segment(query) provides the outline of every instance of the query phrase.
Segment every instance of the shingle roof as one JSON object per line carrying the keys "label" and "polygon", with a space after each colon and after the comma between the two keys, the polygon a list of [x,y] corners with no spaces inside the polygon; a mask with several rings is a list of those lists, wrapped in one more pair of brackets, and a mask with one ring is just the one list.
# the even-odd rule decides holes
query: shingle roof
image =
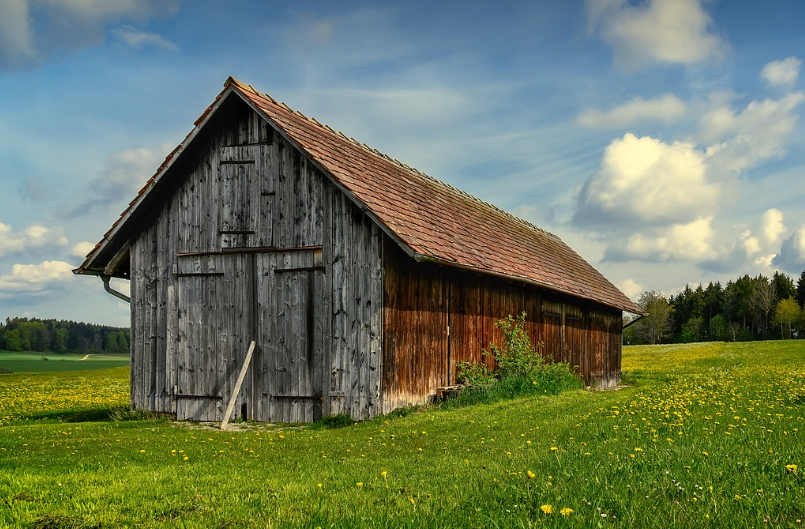
{"label": "shingle roof", "polygon": [[[238,94],[292,143],[304,153],[361,207],[416,260],[431,261],[522,281],[638,314],[643,311],[558,237],[453,187],[420,172],[305,116],[255,89],[230,77],[224,90],[196,123],[196,127],[179,149],[188,143],[230,91]],[[94,254],[117,229],[121,223],[167,169],[175,155],[174,151],[84,263],[79,272],[90,263]]]}

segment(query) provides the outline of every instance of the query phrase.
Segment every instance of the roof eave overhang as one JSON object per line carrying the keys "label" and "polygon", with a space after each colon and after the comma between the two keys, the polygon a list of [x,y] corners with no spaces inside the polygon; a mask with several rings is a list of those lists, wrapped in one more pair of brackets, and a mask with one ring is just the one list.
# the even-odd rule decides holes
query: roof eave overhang
{"label": "roof eave overhang", "polygon": [[630,307],[625,304],[624,305],[609,303],[591,296],[560,289],[553,285],[535,280],[529,277],[493,271],[488,269],[473,266],[421,253],[414,253],[413,258],[418,262],[429,262],[437,264],[456,268],[481,274],[488,275],[512,281],[516,281],[535,286],[561,294],[586,300],[618,310],[632,313],[640,315],[645,314],[641,312],[637,313],[632,310],[638,307]]}

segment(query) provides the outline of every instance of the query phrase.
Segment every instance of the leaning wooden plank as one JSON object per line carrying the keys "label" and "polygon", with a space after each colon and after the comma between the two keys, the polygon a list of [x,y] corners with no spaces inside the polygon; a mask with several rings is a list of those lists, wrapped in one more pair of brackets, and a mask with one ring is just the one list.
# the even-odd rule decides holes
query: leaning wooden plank
{"label": "leaning wooden plank", "polygon": [[255,341],[251,341],[245,360],[239,375],[221,424],[221,430],[226,430],[228,423],[240,390],[243,381],[249,366],[256,343]]}

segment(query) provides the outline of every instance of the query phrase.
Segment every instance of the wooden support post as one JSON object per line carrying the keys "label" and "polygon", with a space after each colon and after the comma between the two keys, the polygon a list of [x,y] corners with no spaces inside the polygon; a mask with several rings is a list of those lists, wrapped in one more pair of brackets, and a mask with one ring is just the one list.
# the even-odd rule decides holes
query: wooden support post
{"label": "wooden support post", "polygon": [[222,421],[220,429],[222,430],[226,430],[231,415],[243,381],[249,366],[256,343],[255,341],[251,341],[245,360],[239,375]]}

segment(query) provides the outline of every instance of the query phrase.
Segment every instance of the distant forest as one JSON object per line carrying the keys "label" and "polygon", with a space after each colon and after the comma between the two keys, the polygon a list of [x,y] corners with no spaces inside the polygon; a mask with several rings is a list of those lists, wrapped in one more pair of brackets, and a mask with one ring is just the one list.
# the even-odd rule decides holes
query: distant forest
{"label": "distant forest", "polygon": [[0,350],[69,353],[129,353],[130,329],[61,320],[41,320],[33,318],[7,318],[4,324],[0,324]]}
{"label": "distant forest", "polygon": [[680,343],[706,341],[744,341],[764,339],[785,339],[805,337],[805,269],[796,283],[792,278],[783,273],[777,272],[771,278],[761,275],[754,277],[745,275],[722,286],[720,282],[710,283],[705,287],[700,284],[694,288],[687,286],[684,291],[675,296],[665,297],[660,291],[645,291],[637,303],[649,314],[643,318],[625,317],[624,344]]}

